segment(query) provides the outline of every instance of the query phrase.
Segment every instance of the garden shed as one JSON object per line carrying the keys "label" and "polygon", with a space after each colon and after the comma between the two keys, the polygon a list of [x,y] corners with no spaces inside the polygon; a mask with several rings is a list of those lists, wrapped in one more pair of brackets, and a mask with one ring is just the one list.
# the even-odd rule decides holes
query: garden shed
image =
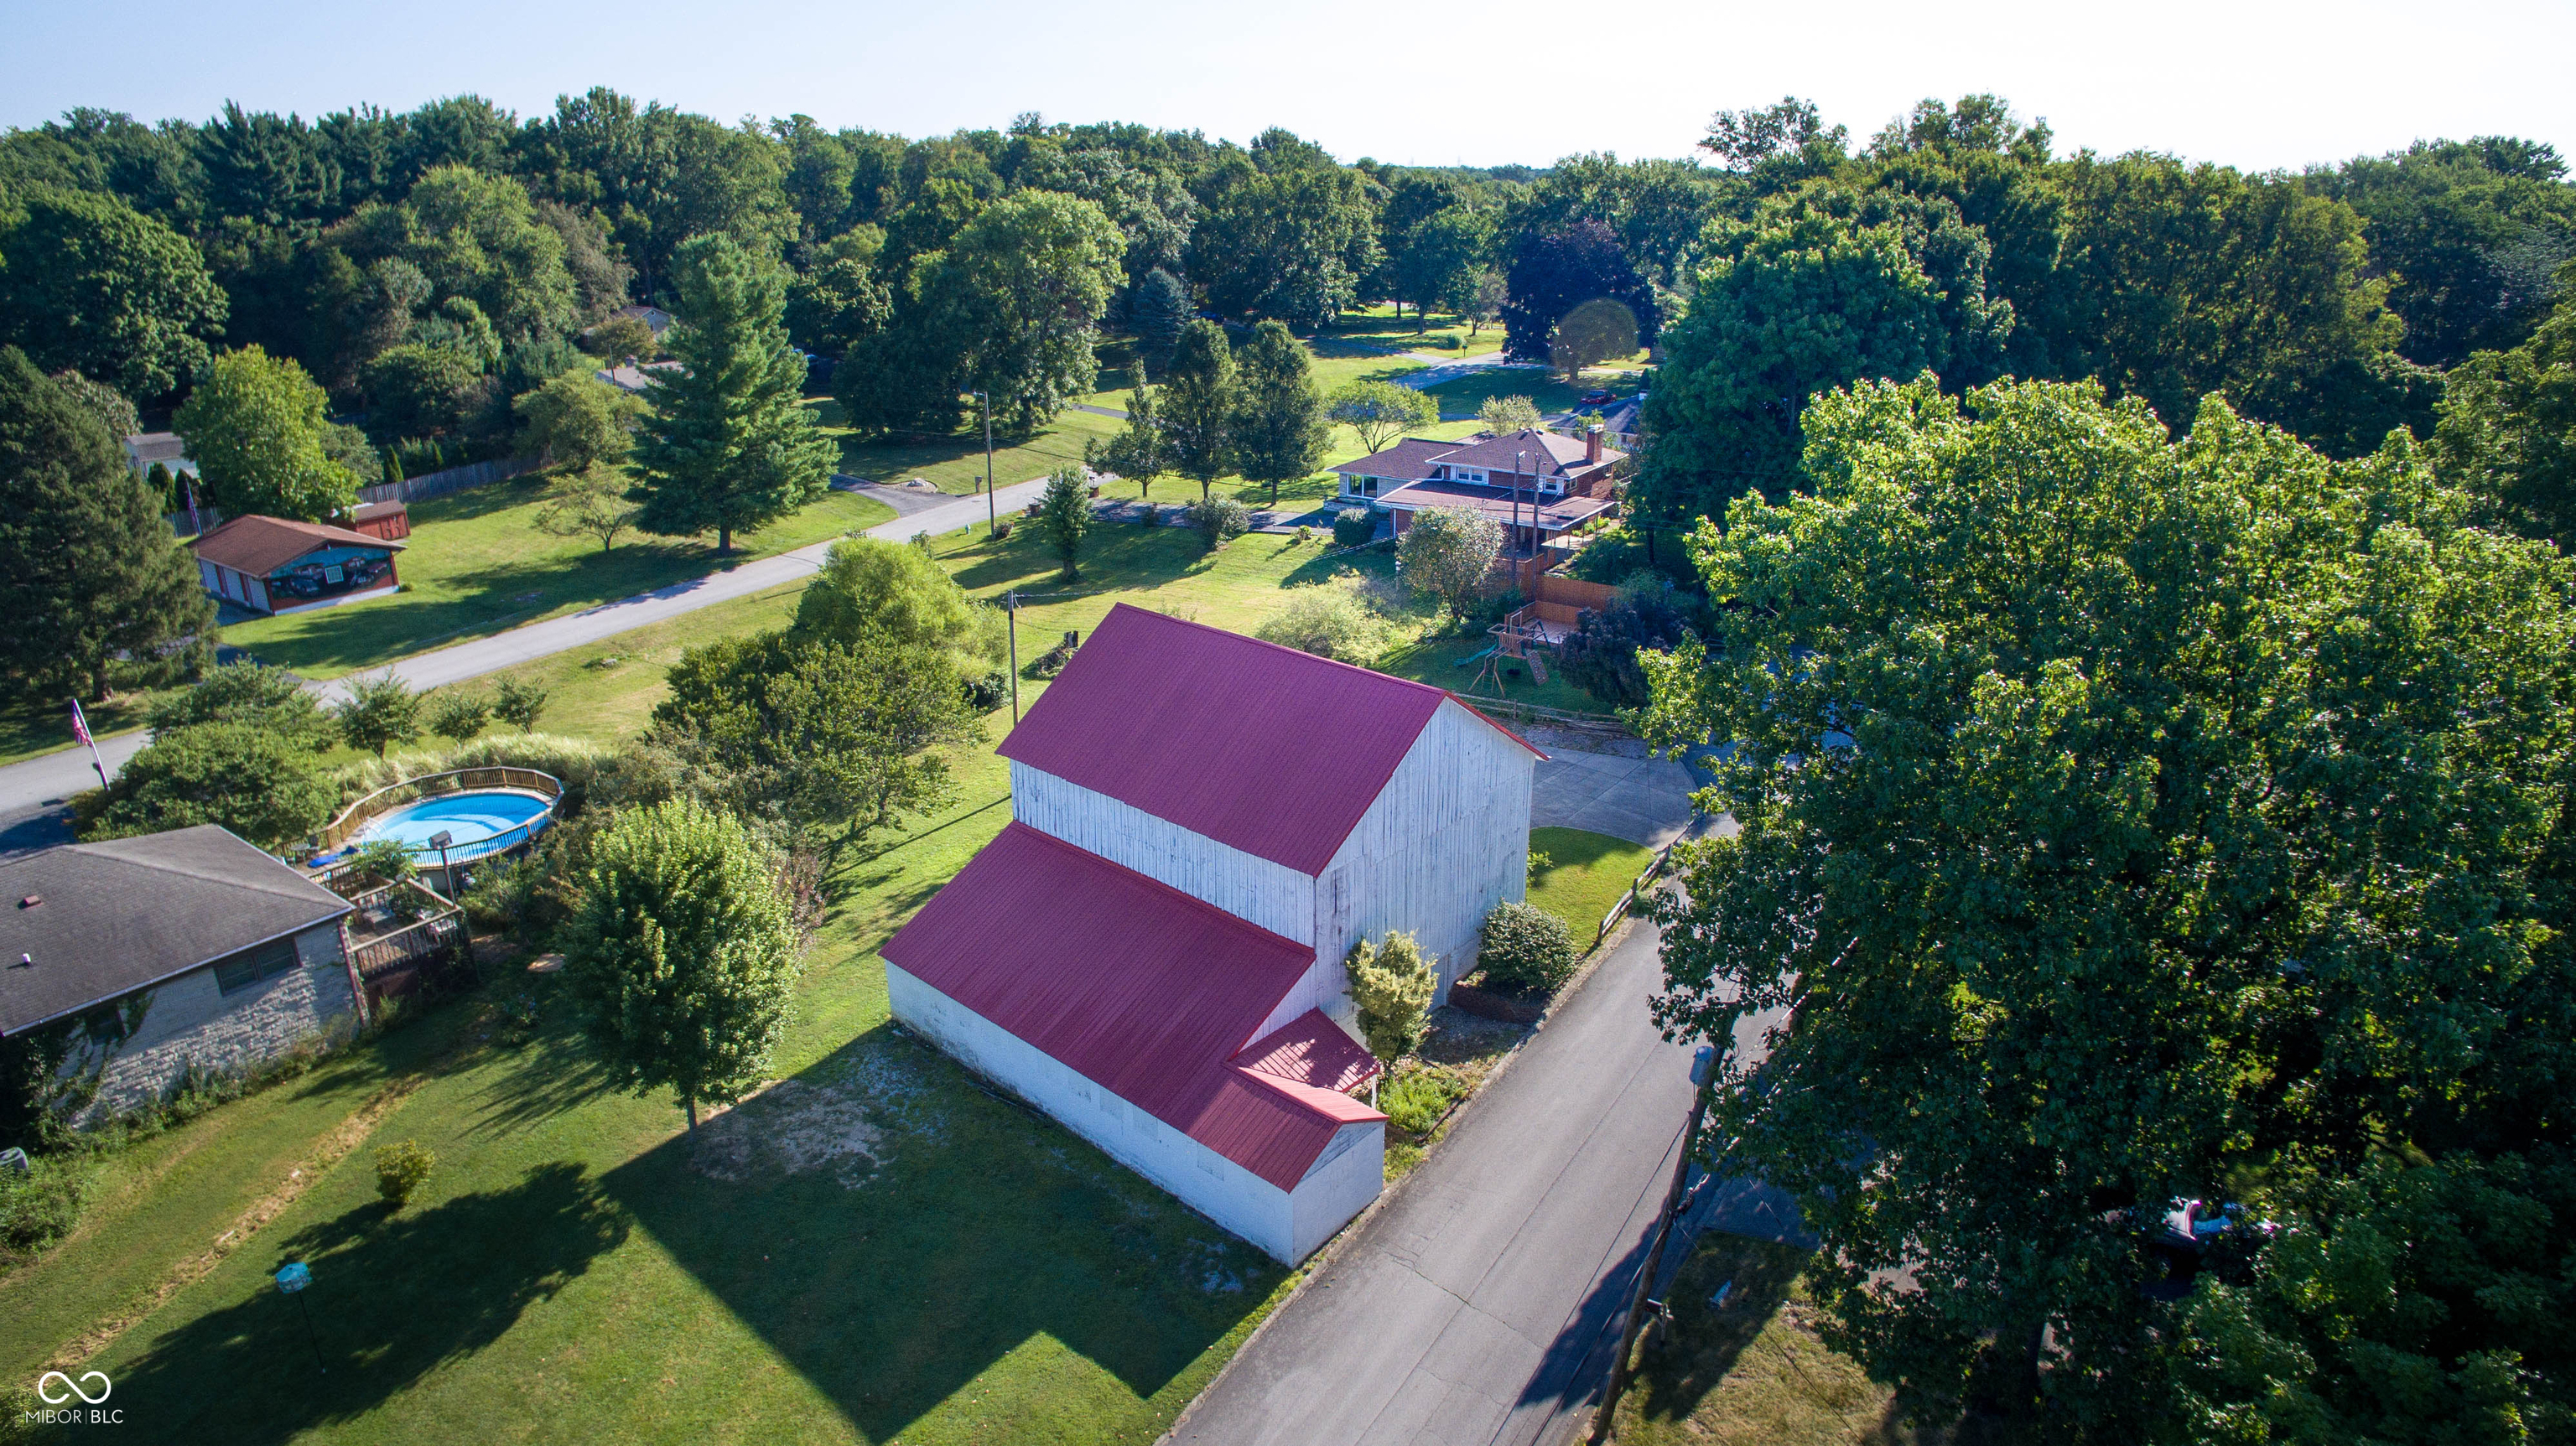
{"label": "garden shed", "polygon": [[400,586],[394,554],[407,546],[403,541],[344,528],[253,514],[233,518],[188,544],[196,558],[204,587],[211,594],[257,613],[285,614],[389,595]]}

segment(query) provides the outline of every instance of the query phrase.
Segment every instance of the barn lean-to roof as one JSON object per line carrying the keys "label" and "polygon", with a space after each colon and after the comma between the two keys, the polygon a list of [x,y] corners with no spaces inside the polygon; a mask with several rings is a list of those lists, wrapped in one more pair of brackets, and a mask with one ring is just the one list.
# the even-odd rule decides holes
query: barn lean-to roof
{"label": "barn lean-to roof", "polygon": [[[1003,755],[1237,849],[1313,877],[1323,872],[1450,692],[1119,603],[997,750]],[[1256,761],[1247,762],[1228,744],[1257,740]],[[1536,755],[1540,751],[1490,720],[1483,720]]]}
{"label": "barn lean-to roof", "polygon": [[1252,1036],[1313,963],[1313,950],[1023,824],[1012,822],[880,949],[886,960],[1119,1097],[1283,1190],[1294,1188],[1341,1127],[1384,1117],[1336,1088],[1363,1083],[1375,1067],[1335,1024],[1313,1011],[1257,1040]]}

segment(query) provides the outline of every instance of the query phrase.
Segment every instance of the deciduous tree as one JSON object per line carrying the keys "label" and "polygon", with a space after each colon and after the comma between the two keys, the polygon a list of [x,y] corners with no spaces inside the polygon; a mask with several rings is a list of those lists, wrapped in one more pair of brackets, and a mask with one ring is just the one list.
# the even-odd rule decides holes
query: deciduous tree
{"label": "deciduous tree", "polygon": [[1141,385],[1130,394],[1125,428],[1101,447],[1086,442],[1086,465],[1138,483],[1141,499],[1149,499],[1151,482],[1177,468],[1171,441],[1163,429],[1152,388]]}
{"label": "deciduous tree", "polygon": [[615,538],[633,527],[639,508],[627,498],[632,486],[622,472],[605,465],[595,465],[557,476],[548,486],[545,501],[531,520],[534,528],[555,536],[597,538],[605,554],[613,549]]}
{"label": "deciduous tree", "polygon": [[[1717,646],[1649,655],[1652,741],[1729,741],[1715,792],[1742,832],[1685,849],[1685,890],[1664,898],[1664,1026],[1714,1043],[1722,1062],[1701,1149],[1791,1192],[1822,1245],[1809,1266],[1831,1309],[1827,1334],[1936,1422],[1975,1402],[2053,1440],[2400,1440],[2464,1422],[2565,1413],[2567,1342],[2547,1322],[2572,1303],[2552,1264],[2576,1246],[2563,1139],[2576,985],[2565,950],[2572,672],[2568,567],[2544,546],[2480,531],[2404,440],[2341,464],[2207,400],[2180,442],[2136,399],[2107,404],[2092,385],[1998,384],[1954,400],[1928,380],[1825,393],[1806,418],[1808,488],[1776,506],[1746,495],[1692,541],[1716,609]],[[2235,1231],[2176,1300],[2140,1237],[2179,1199],[2238,1200],[2282,1232]],[[1735,1053],[1739,1021],[1776,1009],[1765,1060]],[[2520,1221],[2511,1244],[2465,1218]]]}
{"label": "deciduous tree", "polygon": [[206,338],[220,334],[229,309],[226,295],[214,282],[195,243],[110,196],[41,188],[22,193],[0,209],[0,343],[21,346],[41,369],[72,368],[148,400],[177,390],[203,370],[210,358]]}
{"label": "deciduous tree", "polygon": [[1359,380],[1335,388],[1328,398],[1326,416],[1331,422],[1352,427],[1366,452],[1376,453],[1408,430],[1430,425],[1437,417],[1436,406],[1422,392],[1388,381]]}
{"label": "deciduous tree", "polygon": [[322,433],[328,397],[290,358],[273,358],[254,346],[217,356],[189,400],[174,414],[173,427],[198,465],[205,498],[229,516],[262,514],[315,521],[356,504],[357,480],[325,454]]}
{"label": "deciduous tree", "polygon": [[642,403],[621,389],[587,375],[567,372],[514,399],[512,406],[524,423],[523,448],[574,471],[584,471],[596,463],[622,462],[633,446],[634,428],[645,410]]}
{"label": "deciduous tree", "polygon": [[788,1021],[797,969],[797,943],[786,900],[769,864],[737,819],[687,799],[622,811],[594,838],[581,880],[580,905],[566,925],[566,978],[585,1007],[589,1038],[615,1084],[640,1094],[666,1087],[675,1093],[694,1131],[701,1103],[731,1104],[762,1082]]}
{"label": "deciduous tree", "polygon": [[74,805],[81,838],[91,840],[136,836],[207,824],[220,825],[261,849],[290,847],[326,823],[338,799],[337,789],[315,773],[311,751],[299,740],[256,723],[227,721],[194,725],[161,735],[127,761],[105,792],[85,796]]}
{"label": "deciduous tree", "polygon": [[1084,468],[1062,467],[1053,472],[1041,501],[1037,525],[1062,564],[1062,579],[1067,582],[1077,581],[1080,550],[1093,522]]}
{"label": "deciduous tree", "polygon": [[343,741],[353,748],[371,750],[381,759],[392,744],[407,742],[419,735],[423,698],[389,668],[374,675],[352,674],[344,681],[344,696],[331,710]]}
{"label": "deciduous tree", "polygon": [[1396,558],[1398,574],[1416,595],[1440,606],[1452,624],[1462,624],[1501,549],[1502,525],[1481,513],[1465,508],[1432,507],[1415,510],[1398,540]]}

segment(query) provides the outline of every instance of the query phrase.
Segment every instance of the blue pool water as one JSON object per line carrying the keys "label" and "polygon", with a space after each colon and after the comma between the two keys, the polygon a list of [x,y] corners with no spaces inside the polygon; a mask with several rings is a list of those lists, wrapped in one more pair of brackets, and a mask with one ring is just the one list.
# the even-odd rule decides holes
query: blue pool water
{"label": "blue pool water", "polygon": [[428,846],[428,839],[443,831],[453,836],[446,855],[452,861],[474,858],[521,844],[546,825],[549,802],[536,794],[514,791],[473,791],[420,800],[400,807],[372,821],[353,842],[393,839],[411,846],[414,853],[436,858],[436,851]]}

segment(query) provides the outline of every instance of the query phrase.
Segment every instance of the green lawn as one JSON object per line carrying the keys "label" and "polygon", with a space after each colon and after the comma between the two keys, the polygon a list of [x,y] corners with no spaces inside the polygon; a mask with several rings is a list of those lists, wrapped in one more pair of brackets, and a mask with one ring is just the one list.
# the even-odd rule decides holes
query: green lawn
{"label": "green lawn", "polygon": [[734,558],[717,559],[712,540],[625,539],[605,554],[594,540],[555,538],[533,527],[546,484],[527,476],[411,505],[413,530],[397,567],[409,590],[388,598],[242,623],[225,629],[225,641],[307,677],[326,678],[641,592],[754,557],[788,551],[888,520],[894,513],[881,502],[835,491],[766,529],[736,536]]}
{"label": "green lawn", "polygon": [[[980,492],[988,467],[980,420],[952,434],[929,438],[863,439],[841,424],[838,403],[822,400],[811,403],[826,434],[837,438],[842,448],[841,471],[894,486],[916,477],[925,478],[944,492],[961,495]],[[1082,461],[1085,437],[1113,435],[1122,424],[1115,419],[1068,409],[1032,436],[1017,439],[997,429],[991,469],[998,487],[1049,475],[1055,468]]]}
{"label": "green lawn", "polygon": [[[1500,322],[1484,324],[1471,339],[1470,326],[1464,319],[1434,314],[1426,328],[1410,309],[1397,318],[1393,304],[1380,304],[1364,311],[1345,313],[1334,320],[1327,334],[1334,337],[1362,339],[1400,350],[1421,349],[1437,356],[1463,358],[1499,350],[1505,339]],[[1443,338],[1454,338],[1458,344],[1454,349],[1441,346]]]}
{"label": "green lawn", "polygon": [[[661,1441],[1150,1442],[1278,1298],[1287,1273],[1057,1127],[979,1089],[949,1061],[889,1026],[877,944],[1008,819],[1004,766],[980,750],[960,760],[961,803],[845,857],[778,1070],[789,1083],[687,1138],[671,1102],[607,1093],[549,980],[502,967],[481,995],[431,1013],[318,1072],[153,1141],[117,1161],[122,1175],[159,1183],[112,1197],[75,1240],[0,1285],[0,1367],[28,1377],[88,1322],[111,1316],[234,1227],[247,1202],[285,1186],[313,1140],[394,1078],[417,1084],[366,1139],[271,1221],[90,1362],[113,1376],[128,1428],[144,1440],[418,1440]],[[376,1143],[417,1139],[441,1160],[422,1197],[397,1217],[376,1202],[366,1156]],[[310,1304],[329,1372],[317,1377],[297,1312],[266,1280],[287,1259],[312,1264]],[[495,1006],[524,989],[541,1011],[532,1030],[515,1031]]]}
{"label": "green lawn", "polygon": [[1522,367],[1475,372],[1448,380],[1425,390],[1438,402],[1443,419],[1472,418],[1487,398],[1503,395],[1528,395],[1542,413],[1553,414],[1574,408],[1581,393],[1595,387],[1606,388],[1616,397],[1624,397],[1638,390],[1637,379],[1630,373],[1598,370],[1585,374],[1585,386],[1579,390],[1556,380],[1551,373]]}
{"label": "green lawn", "polygon": [[[1622,1446],[1911,1446],[1949,1439],[1946,1433],[1916,1433],[1892,1410],[1892,1392],[1869,1380],[1856,1363],[1827,1349],[1813,1329],[1819,1310],[1800,1275],[1807,1252],[1785,1246],[1715,1233],[1703,1239],[1679,1273],[1669,1297],[1674,1317],[1667,1340],[1643,1350],[1631,1390],[1619,1402],[1614,1440]],[[1723,1308],[1711,1301],[1721,1286],[1731,1284]]]}
{"label": "green lawn", "polygon": [[1556,914],[1574,931],[1578,946],[1589,946],[1601,919],[1654,857],[1652,850],[1633,842],[1597,833],[1561,827],[1532,828],[1529,845],[1531,852],[1546,855],[1550,861],[1529,883],[1527,902]]}
{"label": "green lawn", "polygon": [[[110,1158],[94,1210],[72,1240],[0,1282],[0,1369],[27,1377],[101,1322],[129,1321],[97,1355],[139,1440],[713,1440],[1151,1442],[1283,1293],[1288,1274],[1052,1124],[997,1099],[889,1023],[878,944],[1008,820],[1007,767],[989,748],[1010,726],[1007,705],[988,721],[991,742],[957,756],[958,803],[852,850],[839,863],[775,1091],[687,1139],[671,1102],[607,1093],[549,979],[496,963],[493,982],[299,1078]],[[1123,526],[1095,532],[1080,581],[1067,588],[1030,529],[998,542],[972,528],[934,539],[933,550],[977,596],[1043,592],[1018,618],[1024,659],[1065,628],[1089,631],[1118,599],[1250,632],[1294,590],[1350,570],[1383,579],[1392,563],[1383,551],[1324,561],[1324,543],[1256,533],[1210,555],[1190,531]],[[783,623],[798,592],[790,587],[713,607],[512,670],[553,690],[546,729],[605,741],[633,734],[684,646]],[[1620,841],[1572,833],[1535,842],[1557,861],[1531,892],[1542,905],[1596,916],[1632,865]],[[369,1153],[407,1138],[437,1153],[439,1169],[411,1210],[390,1217],[374,1199]],[[297,1312],[266,1283],[269,1271],[298,1258],[314,1267],[310,1304],[329,1372],[316,1376]],[[1511,1041],[1477,1037],[1443,1067],[1477,1068]],[[513,1026],[500,1005],[524,992],[539,1009],[534,1027]],[[373,1100],[384,1117],[362,1132],[347,1123]],[[1022,679],[1024,708],[1046,685]]]}

